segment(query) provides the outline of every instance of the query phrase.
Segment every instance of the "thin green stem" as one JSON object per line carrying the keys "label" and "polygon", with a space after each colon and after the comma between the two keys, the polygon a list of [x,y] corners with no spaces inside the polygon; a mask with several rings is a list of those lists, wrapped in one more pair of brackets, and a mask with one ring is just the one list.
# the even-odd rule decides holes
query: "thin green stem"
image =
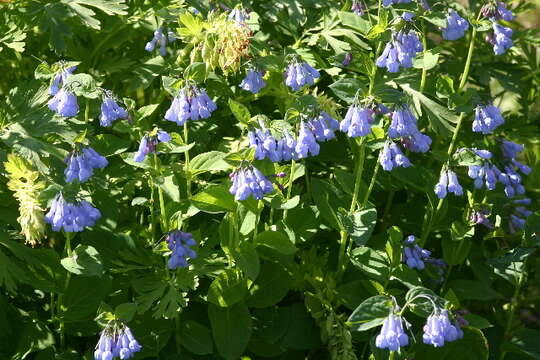
{"label": "thin green stem", "polygon": [[89,120],[90,106],[90,100],[88,99],[86,99],[85,111],[84,114],[85,124],[88,124]]}
{"label": "thin green stem", "polygon": [[[59,317],[60,321],[59,325],[60,329],[60,346],[64,351],[66,347],[65,332],[65,325],[63,316],[62,311],[63,313],[63,302],[64,294],[67,290],[70,280],[71,276],[71,272],[68,271],[66,274],[66,277],[63,289],[63,292],[59,294],[58,299],[58,306],[57,313]],[[68,232],[64,234],[66,239],[64,249],[65,256],[69,258],[72,256],[71,241],[74,235],[73,233]]]}
{"label": "thin green stem", "polygon": [[[422,35],[422,41],[424,52],[428,51],[427,50],[427,37],[425,23],[423,19],[422,18],[421,24],[423,37]],[[425,63],[422,69],[420,87],[420,92],[424,92],[426,82],[427,74],[427,70],[425,67]]]}
{"label": "thin green stem", "polygon": [[[159,185],[158,188],[158,193],[160,209],[160,221],[162,228],[162,232],[165,232],[169,230],[168,217],[164,199],[164,195],[163,190]],[[154,168],[156,172],[156,174],[161,175],[161,170],[159,162],[159,160],[156,153],[153,154],[154,164]]]}
{"label": "thin green stem", "polygon": [[[357,204],[358,195],[361,183],[362,176],[364,168],[365,156],[365,148],[364,143],[362,139],[359,145],[358,153],[356,151],[354,157],[356,165],[354,189],[350,207],[349,214],[351,214],[355,211]],[[346,253],[348,236],[346,231],[340,231],[340,245],[338,261],[338,274],[342,274],[345,269],[345,257]]]}
{"label": "thin green stem", "polygon": [[[287,188],[286,200],[287,202],[290,198],[292,193],[292,189],[295,173],[296,163],[294,159],[291,162],[290,172],[289,177]],[[285,221],[287,218],[288,213],[288,209],[285,209],[283,213],[283,220]]]}
{"label": "thin green stem", "polygon": [[[461,92],[466,84],[468,77],[470,69],[472,58],[473,57],[476,34],[476,28],[473,28],[467,56],[465,63],[463,74],[459,85],[457,90],[457,94]],[[423,245],[427,239],[437,218],[437,216],[444,203],[444,198],[439,200],[436,208],[429,218],[426,228],[421,237],[420,244]],[[463,123],[466,114],[462,112],[455,127],[451,141],[448,148],[447,155],[451,156],[455,149],[456,144],[459,132]]]}
{"label": "thin green stem", "polygon": [[368,188],[363,200],[361,204],[361,209],[364,209],[368,203],[369,197],[373,189],[376,182],[376,181],[380,166],[378,159],[376,159],[376,162],[373,174]]}
{"label": "thin green stem", "polygon": [[[186,188],[188,199],[191,198],[191,183],[190,162],[190,158],[189,151],[188,149],[185,153],[185,163],[184,170],[186,178]],[[188,145],[188,130],[187,121],[184,125],[183,131],[184,135],[184,141],[185,145]]]}
{"label": "thin green stem", "polygon": [[254,230],[253,237],[253,244],[256,245],[257,241],[258,232],[258,228],[262,211],[264,207],[264,205],[263,201],[259,200],[257,206],[257,212],[256,217]]}
{"label": "thin green stem", "polygon": [[151,174],[150,173],[149,180],[149,184],[151,192],[150,199],[150,205],[151,221],[150,228],[152,236],[152,242],[156,244],[157,236],[157,222],[155,210],[155,186],[153,178]]}

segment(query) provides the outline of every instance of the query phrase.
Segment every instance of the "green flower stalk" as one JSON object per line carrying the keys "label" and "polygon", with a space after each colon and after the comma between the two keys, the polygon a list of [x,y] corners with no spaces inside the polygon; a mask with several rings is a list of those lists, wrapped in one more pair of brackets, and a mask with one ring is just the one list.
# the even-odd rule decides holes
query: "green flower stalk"
{"label": "green flower stalk", "polygon": [[9,180],[7,184],[8,188],[15,193],[14,195],[19,203],[19,211],[20,215],[17,219],[22,229],[21,233],[25,236],[25,242],[33,246],[37,245],[43,237],[45,232],[44,210],[40,205],[38,199],[40,192],[45,187],[45,183],[39,180],[39,172],[33,171],[29,163],[22,158],[12,154],[8,154],[8,161],[4,163],[5,168],[8,173]]}

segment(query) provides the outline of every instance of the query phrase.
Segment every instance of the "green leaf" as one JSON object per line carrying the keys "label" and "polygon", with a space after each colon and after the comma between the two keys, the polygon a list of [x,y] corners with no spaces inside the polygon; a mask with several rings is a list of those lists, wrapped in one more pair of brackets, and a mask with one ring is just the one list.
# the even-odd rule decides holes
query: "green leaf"
{"label": "green leaf", "polygon": [[244,352],[251,336],[252,330],[251,316],[247,307],[242,303],[233,306],[224,308],[209,303],[208,314],[210,321],[214,340],[219,354],[227,360],[237,360]]}
{"label": "green leaf", "polygon": [[182,339],[181,345],[192,353],[196,355],[205,355],[212,354],[213,350],[213,343],[210,330],[205,326],[193,320],[190,320],[183,322],[180,338]]}
{"label": "green leaf", "polygon": [[218,277],[213,280],[208,291],[208,301],[216,305],[223,307],[229,307],[243,300],[248,291],[246,279],[242,276],[241,272],[236,269],[226,269],[218,275]]}
{"label": "green leaf", "polygon": [[[404,298],[408,303],[410,300],[410,310],[414,313],[422,317],[427,318],[433,311],[433,303],[440,308],[444,308],[447,301],[436,294],[431,290],[421,286],[417,286],[409,290]],[[422,298],[417,296],[422,295]],[[428,300],[427,298],[431,299],[432,301]]]}
{"label": "green leaf", "polygon": [[402,246],[403,240],[403,234],[399,228],[394,226],[387,230],[388,238],[385,246],[388,256],[393,267],[395,267],[399,265],[401,261]]}
{"label": "green leaf", "polygon": [[447,237],[443,237],[442,242],[443,253],[443,257],[445,261],[448,265],[457,265],[463,262],[467,257],[469,253],[472,243],[470,239],[466,238],[458,242],[451,239]]}
{"label": "green leaf", "polygon": [[411,88],[410,84],[400,84],[401,88],[415,99],[419,101],[427,115],[429,121],[432,128],[437,134],[448,137],[453,133],[454,129],[453,124],[457,123],[458,119],[458,116],[446,108],[419,92]]}
{"label": "green leaf", "polygon": [[368,277],[381,283],[385,283],[389,276],[389,260],[385,252],[374,250],[368,247],[359,247],[353,250],[351,261],[356,267],[365,273]]}
{"label": "green leaf", "polygon": [[247,304],[251,307],[262,308],[274,305],[283,299],[290,289],[292,285],[292,277],[281,264],[270,262],[263,262],[260,273],[255,281],[249,288],[250,296],[247,301]]}
{"label": "green leaf", "polygon": [[84,276],[101,276],[103,273],[103,266],[101,257],[97,250],[94,247],[80,244],[74,249],[71,257],[67,257],[61,260],[62,266],[68,271],[74,274]]}
{"label": "green leaf", "polygon": [[488,342],[480,330],[467,327],[463,329],[464,334],[463,338],[452,342],[445,342],[443,347],[436,348],[430,345],[423,344],[422,342],[418,341],[414,346],[416,358],[421,359],[453,360],[457,359],[464,360],[487,360],[489,356],[488,347]]}
{"label": "green leaf", "polygon": [[526,276],[525,259],[530,255],[535,252],[535,249],[527,248],[516,248],[499,257],[490,259],[487,260],[487,264],[493,267],[495,273],[510,282],[516,287],[519,281],[522,276]]}
{"label": "green leaf", "polygon": [[126,323],[128,323],[133,319],[137,312],[137,304],[135,303],[124,303],[117,306],[116,307],[114,311],[114,315],[119,319]]}
{"label": "green leaf", "polygon": [[538,340],[540,337],[540,331],[526,328],[523,328],[516,331],[509,344],[505,344],[505,348],[513,352],[524,354],[534,359],[540,359],[540,343]]}
{"label": "green leaf", "polygon": [[189,65],[188,65],[184,71],[183,77],[186,79],[190,79],[196,81],[194,82],[203,83],[206,78],[206,64],[202,62],[196,62]]}
{"label": "green leaf", "polygon": [[326,181],[318,179],[312,179],[312,192],[318,196],[314,196],[314,200],[322,216],[330,226],[337,230],[342,230],[342,225],[337,215],[337,211],[340,207],[344,209],[347,205],[343,200],[342,196],[337,188]]}
{"label": "green leaf", "polygon": [[346,214],[338,213],[339,218],[346,232],[349,234],[350,238],[354,240],[357,246],[363,246],[371,237],[377,221],[377,212],[375,208],[370,208],[356,211],[352,214]]}
{"label": "green leaf", "polygon": [[378,295],[369,298],[362,302],[353,312],[347,321],[353,331],[364,331],[378,326],[382,324],[384,320],[390,313],[392,306],[392,301],[388,296]]}
{"label": "green leaf", "polygon": [[125,140],[113,135],[109,134],[100,134],[96,136],[94,141],[92,141],[92,147],[101,155],[106,157],[123,153],[129,149],[131,144],[130,141]]}
{"label": "green leaf", "polygon": [[190,171],[194,174],[199,174],[210,171],[211,172],[215,172],[228,170],[231,166],[223,159],[228,155],[226,153],[218,151],[212,151],[199,154],[192,159],[190,163]]}
{"label": "green leaf", "polygon": [[100,278],[96,277],[87,277],[73,276],[70,281],[64,295],[62,306],[63,311],[61,315],[66,322],[77,322],[90,320],[95,317],[97,309],[101,303],[109,293],[112,285],[112,277],[104,276]]}
{"label": "green leaf", "polygon": [[329,87],[334,93],[337,97],[349,104],[353,102],[355,95],[358,90],[365,91],[365,83],[364,83],[357,79],[348,77],[350,78],[344,78],[332,83]]}
{"label": "green leaf", "polygon": [[247,107],[244,105],[240,103],[229,98],[228,101],[229,107],[231,111],[237,120],[242,123],[246,125],[250,123],[251,116],[249,111]]}
{"label": "green leaf", "polygon": [[278,252],[285,255],[290,255],[294,254],[298,250],[287,235],[280,231],[273,231],[269,230],[259,233],[257,236],[257,246],[263,246],[269,248]]}
{"label": "green leaf", "polygon": [[224,185],[217,185],[210,185],[202,191],[194,195],[191,199],[192,204],[198,209],[204,212],[211,213],[216,213],[232,211],[236,208],[236,204],[233,195],[230,194],[228,188]]}
{"label": "green leaf", "polygon": [[363,17],[359,16],[352,12],[338,11],[338,15],[342,24],[346,26],[350,27],[358,31],[363,34],[367,34],[370,29],[371,25],[369,21]]}
{"label": "green leaf", "polygon": [[423,69],[428,70],[432,69],[437,65],[439,57],[439,53],[434,53],[431,51],[425,51],[422,57],[419,56],[413,59],[413,67],[419,69]]}
{"label": "green leaf", "polygon": [[238,250],[233,250],[232,253],[233,257],[240,268],[251,280],[255,280],[258,276],[260,271],[260,262],[259,257],[254,246],[250,242],[244,241],[240,246]]}
{"label": "green leaf", "polygon": [[453,290],[460,300],[480,300],[485,301],[501,299],[503,297],[499,293],[492,289],[489,284],[483,281],[475,280],[454,280],[450,282],[449,287],[453,289]]}

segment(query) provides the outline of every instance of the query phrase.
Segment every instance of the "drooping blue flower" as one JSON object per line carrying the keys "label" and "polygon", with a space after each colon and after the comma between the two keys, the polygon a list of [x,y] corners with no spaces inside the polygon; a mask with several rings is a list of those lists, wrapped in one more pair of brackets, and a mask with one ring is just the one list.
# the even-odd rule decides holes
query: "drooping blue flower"
{"label": "drooping blue flower", "polygon": [[258,93],[262,88],[266,86],[266,83],[263,78],[263,74],[261,71],[254,69],[250,69],[245,77],[242,81],[240,85],[241,88],[254,94]]}
{"label": "drooping blue flower", "polygon": [[176,37],[174,33],[169,29],[167,30],[167,34],[165,34],[162,27],[160,27],[154,31],[154,35],[151,41],[147,42],[145,49],[146,51],[151,52],[159,45],[159,52],[161,56],[165,56],[167,52],[166,45],[175,41]]}
{"label": "drooping blue flower", "polygon": [[512,11],[506,8],[506,4],[502,2],[498,2],[497,6],[497,10],[499,14],[500,18],[506,21],[510,21],[514,19],[514,15],[513,15]]}
{"label": "drooping blue flower", "polygon": [[216,110],[217,106],[208,95],[204,89],[200,89],[194,85],[189,85],[180,90],[179,94],[174,98],[164,117],[165,119],[176,123],[181,126],[189,119],[196,121],[196,120],[209,118],[212,112]]}
{"label": "drooping blue flower", "polygon": [[361,136],[366,136],[371,133],[371,126],[373,119],[374,111],[371,109],[366,107],[364,108],[356,104],[352,104],[349,108],[344,118],[341,122],[339,127],[341,132],[346,132],[348,136],[353,138]]}
{"label": "drooping blue flower", "polygon": [[409,268],[413,269],[424,270],[425,266],[424,262],[431,257],[431,252],[427,250],[422,248],[415,243],[416,239],[414,235],[409,235],[405,241],[403,249],[403,260]]}
{"label": "drooping blue flower", "polygon": [[311,128],[311,130],[317,141],[324,142],[335,138],[335,134],[334,131],[339,129],[339,122],[326,112],[322,110],[317,117],[312,118],[307,121],[307,125]]}
{"label": "drooping blue flower", "polygon": [[489,134],[504,123],[504,119],[501,114],[499,108],[490,103],[486,105],[479,104],[475,110],[475,118],[473,122],[472,128],[473,132],[480,132],[483,134]]}
{"label": "drooping blue flower", "polygon": [[357,0],[353,0],[351,8],[351,11],[355,13],[355,14],[359,16],[363,16],[365,14],[365,10],[364,7],[361,2]]}
{"label": "drooping blue flower", "polygon": [[251,146],[255,148],[255,160],[264,160],[262,159],[267,158],[274,162],[278,162],[282,160],[282,153],[278,149],[278,143],[274,137],[271,133],[269,129],[266,128],[262,122],[260,122],[261,128],[256,130],[248,132],[248,137]]}
{"label": "drooping blue flower", "polygon": [[423,329],[423,343],[437,347],[442,347],[447,342],[455,341],[463,336],[463,332],[450,322],[446,308],[442,310],[436,309],[436,312],[428,317],[427,321]]}
{"label": "drooping blue flower", "polygon": [[126,325],[115,322],[113,324],[108,326],[102,331],[95,350],[94,355],[94,360],[111,360],[116,357],[123,360],[133,357],[135,353],[140,351],[142,347],[134,337],[130,329]]}
{"label": "drooping blue flower", "polygon": [[417,120],[410,110],[407,104],[403,104],[397,107],[393,112],[391,116],[392,121],[388,129],[388,135],[390,138],[405,137],[410,137],[417,134],[419,131],[417,125]]}
{"label": "drooping blue flower", "polygon": [[504,54],[507,50],[513,46],[512,36],[514,31],[509,27],[505,27],[493,21],[493,34],[486,35],[486,40],[493,45],[493,50],[496,55],[500,55]]}
{"label": "drooping blue flower", "polygon": [[375,341],[376,347],[382,349],[387,349],[391,351],[397,351],[401,347],[407,346],[409,343],[408,335],[404,332],[401,315],[390,314],[384,321],[380,332]]}
{"label": "drooping blue flower", "polygon": [[387,43],[383,52],[378,58],[376,62],[376,65],[381,68],[386,67],[388,71],[394,73],[399,71],[400,66],[406,68],[412,67],[412,61],[416,54],[423,51],[423,46],[416,31],[412,30],[401,30],[397,32],[393,32],[391,40]]}
{"label": "drooping blue flower", "polygon": [[512,197],[517,194],[521,195],[525,193],[525,189],[521,183],[522,179],[518,172],[519,171],[525,175],[531,174],[531,168],[523,164],[516,159],[516,156],[524,149],[523,145],[518,144],[507,140],[502,140],[501,145],[503,155],[503,159],[505,163],[504,170],[497,173],[498,179],[505,187],[505,193],[507,197]]}
{"label": "drooping blue flower", "polygon": [[141,140],[139,148],[134,157],[134,162],[142,162],[146,157],[147,153],[152,153],[156,151],[156,147],[159,142],[169,142],[171,139],[170,135],[166,132],[159,129],[156,134],[145,134]]}
{"label": "drooping blue flower", "polygon": [[320,149],[320,147],[316,140],[315,136],[311,130],[305,122],[301,121],[299,133],[296,146],[295,151],[297,155],[300,159],[308,157],[309,155],[314,156],[318,156]]}
{"label": "drooping blue flower", "polygon": [[465,32],[469,29],[469,25],[468,21],[463,18],[455,11],[451,10],[447,17],[447,24],[446,28],[442,29],[443,30],[442,35],[445,40],[456,40],[464,36]]}
{"label": "drooping blue flower", "polygon": [[514,233],[523,229],[525,225],[527,218],[533,213],[524,206],[531,205],[531,199],[527,198],[522,199],[516,199],[512,200],[511,205],[514,207],[509,217],[509,224],[508,222],[510,233]]}
{"label": "drooping blue flower", "polygon": [[79,232],[83,231],[85,227],[90,227],[94,226],[95,222],[101,217],[101,213],[88,202],[84,200],[71,203],[67,202],[61,193],[59,193],[52,202],[50,210],[45,216],[45,221],[52,226],[53,231],[59,231],[62,229],[66,232]]}
{"label": "drooping blue flower", "polygon": [[118,119],[122,119],[127,118],[128,114],[126,110],[122,107],[118,105],[116,101],[111,96],[106,96],[103,101],[101,105],[100,125],[105,127],[113,125],[111,124]]}
{"label": "drooping blue flower", "polygon": [[298,155],[296,152],[296,148],[297,142],[295,138],[286,130],[285,130],[282,138],[278,142],[278,151],[281,155],[282,160],[286,161],[295,160],[299,159]]}
{"label": "drooping blue flower", "polygon": [[406,11],[401,15],[401,16],[403,20],[408,21],[406,22],[411,22],[412,20],[415,16],[413,13]]}
{"label": "drooping blue flower", "polygon": [[230,176],[232,183],[232,185],[229,190],[232,195],[234,195],[236,200],[246,200],[250,195],[257,200],[261,200],[266,194],[273,192],[274,188],[271,182],[256,168],[250,165],[251,166],[243,166],[234,171]]}
{"label": "drooping blue flower", "polygon": [[413,152],[419,152],[423,153],[427,152],[430,148],[432,141],[430,137],[424,134],[417,130],[411,136],[402,138],[402,143],[403,147]]}
{"label": "drooping blue flower", "polygon": [[318,71],[312,67],[306,62],[301,62],[295,59],[289,65],[286,72],[285,84],[290,87],[293,91],[297,91],[305,85],[313,85],[315,79],[321,77]]}
{"label": "drooping blue flower", "polygon": [[511,10],[507,9],[505,3],[501,2],[489,2],[482,7],[481,11],[483,15],[493,21],[496,21],[502,19],[508,21],[513,20],[514,16]]}
{"label": "drooping blue flower", "polygon": [[435,186],[434,191],[438,198],[441,199],[446,197],[448,192],[452,193],[457,196],[463,195],[463,190],[459,182],[456,174],[452,170],[448,169],[442,171],[438,182]]}
{"label": "drooping blue flower", "polygon": [[393,4],[400,4],[405,3],[409,3],[413,0],[383,0],[382,3],[384,7],[388,7],[392,5]]}
{"label": "drooping blue flower", "polygon": [[383,149],[379,155],[379,161],[382,167],[386,171],[390,171],[396,167],[408,167],[411,165],[409,159],[404,155],[399,146],[390,140],[387,140],[384,145]]}
{"label": "drooping blue flower", "polygon": [[72,66],[61,70],[60,73],[56,74],[50,87],[49,90],[50,95],[56,95],[57,93],[62,87],[66,81],[69,76],[76,70],[77,66]]}
{"label": "drooping blue flower", "polygon": [[344,58],[342,62],[342,66],[347,67],[349,65],[353,58],[352,53],[347,53]]}
{"label": "drooping blue flower", "polygon": [[71,92],[63,87],[48,101],[48,106],[50,110],[54,111],[58,114],[65,117],[73,117],[77,115],[79,108],[77,101],[77,97]]}
{"label": "drooping blue flower", "polygon": [[196,258],[197,254],[191,247],[197,245],[191,233],[183,232],[179,230],[174,230],[168,233],[166,240],[168,244],[168,249],[172,252],[169,260],[168,265],[169,269],[184,268],[188,266],[187,260],[191,259]]}
{"label": "drooping blue flower", "polygon": [[71,183],[76,179],[81,183],[87,181],[92,176],[94,168],[105,168],[108,164],[106,158],[100,155],[89,146],[78,149],[72,152],[65,158],[64,162],[66,162],[67,166],[64,172],[66,178],[66,182]]}

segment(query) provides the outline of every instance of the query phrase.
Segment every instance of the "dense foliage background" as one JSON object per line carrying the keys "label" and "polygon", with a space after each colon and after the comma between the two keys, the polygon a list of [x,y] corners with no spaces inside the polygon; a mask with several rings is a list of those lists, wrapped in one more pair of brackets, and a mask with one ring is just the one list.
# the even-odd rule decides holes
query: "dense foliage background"
{"label": "dense foliage background", "polygon": [[[365,15],[351,12],[352,1],[283,0],[242,2],[251,15],[244,25],[226,18],[235,1],[54,0],[0,1],[0,173],[0,359],[92,359],[101,330],[115,322],[127,324],[142,347],[134,359],[472,359],[540,359],[540,264],[538,254],[540,223],[538,200],[540,187],[539,64],[533,1],[509,1],[507,5],[518,17],[501,23],[512,28],[514,46],[498,57],[484,37],[491,32],[491,22],[481,14],[482,1],[429,3],[431,11],[415,1],[386,7],[376,1],[361,2]],[[391,116],[378,114],[368,136],[352,138],[337,130],[335,139],[322,143],[319,155],[295,161],[256,160],[246,134],[263,122],[277,138],[284,128],[297,128],[303,113],[320,107],[340,122],[357,94],[392,110],[405,101],[418,118],[418,127],[433,140],[428,153],[405,152],[413,165],[385,172],[377,163]],[[482,159],[460,148],[487,149],[501,161],[500,138],[525,145],[517,159],[533,169],[523,180],[532,213],[522,230],[509,227],[515,206],[499,184],[495,190],[475,189],[466,169]],[[413,66],[393,74],[374,65],[405,10],[415,14],[411,26],[418,31],[426,49],[416,56]],[[95,225],[77,233],[55,232],[42,220],[60,190],[67,197],[77,194],[89,201],[102,213]],[[162,118],[186,79],[206,90],[218,107],[209,117],[179,126]],[[452,319],[459,319],[465,336],[438,349],[422,343],[422,327],[434,306],[449,309]],[[251,161],[275,186],[262,200],[234,200],[229,174]],[[83,183],[65,181],[65,155],[85,143],[107,158],[109,164]],[[47,107],[51,82],[59,71],[77,64],[70,81],[78,98],[79,112],[74,118],[57,115]],[[410,344],[396,353],[375,347],[375,337],[395,303],[402,307]],[[169,269],[165,235],[176,228],[194,234],[196,255],[185,268]],[[294,54],[321,72],[315,84],[295,92],[284,84],[284,73]],[[476,105],[490,101],[502,110],[505,123],[488,135],[470,131]],[[109,127],[100,126],[102,88],[110,90],[130,114]],[[142,162],[132,160],[142,137],[157,126],[173,137]],[[438,199],[433,190],[445,163],[456,172],[465,194]],[[408,235],[416,235],[418,245],[433,252],[424,270],[408,268],[402,256]],[[472,24],[462,39],[445,42],[441,36],[449,6]],[[265,86],[256,96],[238,87],[251,63],[264,71]],[[166,55],[144,49],[159,26],[170,29],[178,39],[168,44]],[[489,214],[493,229],[471,221],[477,213]]]}

